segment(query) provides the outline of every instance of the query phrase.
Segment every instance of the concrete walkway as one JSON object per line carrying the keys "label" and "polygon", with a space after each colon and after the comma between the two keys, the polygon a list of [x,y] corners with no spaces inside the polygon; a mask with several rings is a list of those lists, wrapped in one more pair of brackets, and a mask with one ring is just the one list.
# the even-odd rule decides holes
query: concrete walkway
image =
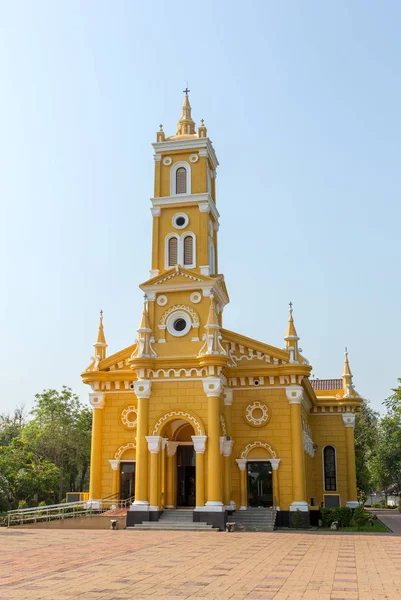
{"label": "concrete walkway", "polygon": [[389,509],[369,509],[369,511],[377,515],[378,519],[394,533],[401,535],[401,513],[396,509],[393,510]]}
{"label": "concrete walkway", "polygon": [[394,535],[358,535],[255,533],[201,533],[120,531],[16,530],[0,529],[0,600],[154,600],[257,600],[401,600],[401,537]]}

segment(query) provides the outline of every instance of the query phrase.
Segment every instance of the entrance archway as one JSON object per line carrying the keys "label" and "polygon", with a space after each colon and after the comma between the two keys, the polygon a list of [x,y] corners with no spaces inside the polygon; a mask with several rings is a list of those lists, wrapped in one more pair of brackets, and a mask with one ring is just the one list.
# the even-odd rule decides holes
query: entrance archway
{"label": "entrance archway", "polygon": [[270,461],[265,461],[261,460],[253,462],[251,458],[247,463],[247,484],[248,507],[273,507],[273,470]]}
{"label": "entrance archway", "polygon": [[183,419],[177,419],[167,422],[163,429],[162,436],[167,440],[165,490],[165,504],[167,508],[184,508],[195,507],[196,497],[196,458],[192,436],[195,435],[195,430],[191,423]]}

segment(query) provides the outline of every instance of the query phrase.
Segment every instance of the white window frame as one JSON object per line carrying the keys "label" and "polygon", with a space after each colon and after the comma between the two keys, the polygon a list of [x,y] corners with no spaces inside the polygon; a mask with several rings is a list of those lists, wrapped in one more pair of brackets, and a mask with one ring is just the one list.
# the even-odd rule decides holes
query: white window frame
{"label": "white window frame", "polygon": [[[332,444],[328,443],[322,449],[322,463],[323,485],[323,494],[330,495],[330,494],[334,495],[338,495],[338,480],[337,455],[337,451],[336,447]],[[336,486],[336,490],[326,490],[325,485],[325,471],[324,456],[324,452],[326,447],[331,447],[334,449],[335,461],[335,470]]]}
{"label": "white window frame", "polygon": [[[186,312],[182,311],[176,311],[171,313],[167,319],[166,325],[169,333],[175,337],[182,337],[188,334],[192,328],[192,322],[190,316]],[[174,322],[178,319],[182,319],[185,321],[186,325],[185,329],[181,331],[176,331],[173,326]]]}
{"label": "white window frame", "polygon": [[[174,267],[174,265],[169,265],[169,241],[172,237],[177,239],[177,264],[185,268],[191,269],[196,267],[196,236],[192,231],[187,231],[181,235],[176,232],[169,233],[165,239],[165,270],[168,270]],[[188,265],[184,265],[184,239],[189,236],[192,237],[193,243],[193,263]]]}
{"label": "white window frame", "polygon": [[[180,161],[173,164],[170,170],[170,196],[185,196],[191,194],[191,166],[188,162],[184,161]],[[186,192],[182,194],[176,194],[176,174],[177,170],[183,166],[186,170]]]}

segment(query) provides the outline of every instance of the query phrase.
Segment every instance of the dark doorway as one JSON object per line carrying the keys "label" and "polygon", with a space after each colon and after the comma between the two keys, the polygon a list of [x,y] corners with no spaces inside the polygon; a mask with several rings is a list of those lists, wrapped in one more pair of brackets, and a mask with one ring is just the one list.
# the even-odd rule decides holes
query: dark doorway
{"label": "dark doorway", "polygon": [[179,445],[177,448],[177,507],[195,507],[195,453],[192,445]]}
{"label": "dark doorway", "polygon": [[135,496],[135,470],[136,462],[121,462],[120,465],[120,499],[126,499],[131,498]]}
{"label": "dark doorway", "polygon": [[270,462],[247,462],[248,484],[248,505],[251,507],[273,507],[272,467]]}

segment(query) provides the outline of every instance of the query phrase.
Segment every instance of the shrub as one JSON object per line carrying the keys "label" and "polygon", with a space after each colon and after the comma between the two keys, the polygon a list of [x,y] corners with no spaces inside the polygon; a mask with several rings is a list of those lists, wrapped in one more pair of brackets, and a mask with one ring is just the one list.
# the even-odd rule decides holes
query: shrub
{"label": "shrub", "polygon": [[18,509],[23,509],[28,508],[28,505],[26,501],[24,500],[20,500],[18,503]]}
{"label": "shrub", "polygon": [[340,527],[346,527],[351,524],[352,516],[352,510],[348,507],[340,507],[330,508],[324,507],[326,508],[321,508],[322,520],[324,527],[330,527],[333,522],[336,521],[338,522]]}
{"label": "shrub", "polygon": [[38,505],[40,507],[47,506],[47,503],[45,501],[41,501]]}
{"label": "shrub", "polygon": [[297,529],[303,524],[303,517],[302,513],[298,508],[296,511],[292,512],[291,517],[291,521],[294,527]]}
{"label": "shrub", "polygon": [[370,516],[366,514],[363,506],[359,506],[355,508],[353,518],[354,522],[358,529],[359,532],[360,528],[360,527],[364,525],[369,517]]}

